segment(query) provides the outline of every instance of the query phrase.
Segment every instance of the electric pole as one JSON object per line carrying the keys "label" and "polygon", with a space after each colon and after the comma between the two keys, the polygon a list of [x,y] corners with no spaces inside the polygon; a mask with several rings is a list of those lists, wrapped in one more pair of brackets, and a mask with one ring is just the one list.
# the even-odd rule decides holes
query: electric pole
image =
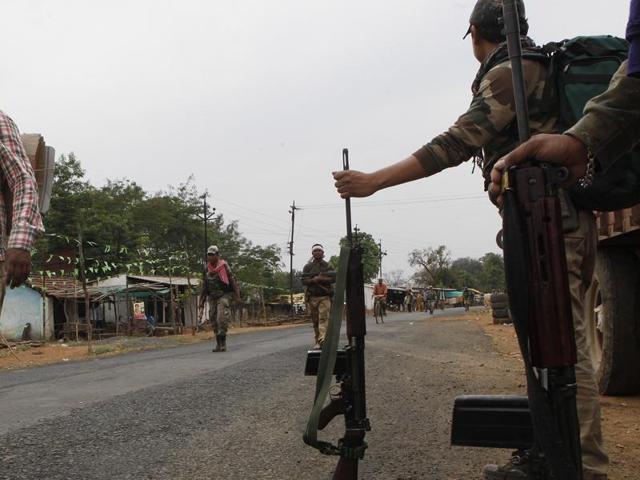
{"label": "electric pole", "polygon": [[294,312],[293,289],[293,263],[294,249],[293,251],[294,243],[295,214],[295,213],[298,208],[295,205],[295,201],[293,201],[291,206],[289,212],[291,216],[291,239],[289,243],[290,265],[290,295],[291,315],[292,319],[294,316]]}
{"label": "electric pole", "polygon": [[382,241],[381,238],[378,245],[379,251],[379,278],[383,278],[382,263],[382,258],[387,255],[387,252],[382,250]]}
{"label": "electric pole", "polygon": [[206,254],[208,247],[208,221],[215,216],[216,209],[211,206],[211,209],[207,208],[210,206],[207,203],[208,192],[205,192],[202,197],[203,199],[203,214],[197,217],[203,220],[204,226],[204,242],[205,250],[204,248],[205,256],[205,267],[206,265]]}

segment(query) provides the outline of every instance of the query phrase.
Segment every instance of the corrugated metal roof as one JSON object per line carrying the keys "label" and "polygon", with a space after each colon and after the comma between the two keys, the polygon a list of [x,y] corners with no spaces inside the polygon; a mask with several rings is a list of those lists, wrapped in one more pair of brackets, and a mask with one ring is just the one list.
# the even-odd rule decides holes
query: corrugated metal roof
{"label": "corrugated metal roof", "polygon": [[187,286],[190,284],[192,286],[197,286],[199,283],[199,279],[195,278],[179,277],[157,276],[130,275],[128,275],[130,279],[139,280],[150,283],[159,283],[167,285],[174,284],[172,285]]}

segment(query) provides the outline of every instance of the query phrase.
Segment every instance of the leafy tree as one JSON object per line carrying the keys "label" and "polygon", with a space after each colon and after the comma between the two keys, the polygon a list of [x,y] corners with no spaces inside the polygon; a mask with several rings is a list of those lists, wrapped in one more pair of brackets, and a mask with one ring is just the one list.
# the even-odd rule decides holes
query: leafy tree
{"label": "leafy tree", "polygon": [[[192,178],[165,191],[150,194],[133,181],[125,179],[109,180],[102,188],[93,187],[85,178],[85,173],[73,152],[67,156],[62,155],[56,165],[55,178],[50,210],[45,219],[45,226],[50,235],[39,241],[37,261],[47,271],[46,258],[53,257],[68,268],[68,273],[77,268],[75,260],[77,248],[76,238],[80,227],[86,240],[85,251],[89,278],[133,271],[146,273],[182,275],[202,271],[205,247],[203,222],[199,217],[202,211],[202,194],[197,189]],[[223,215],[218,215],[208,223],[208,243],[218,245],[224,257],[231,265],[241,282],[269,287],[277,291],[280,280],[277,276],[281,267],[280,250],[276,245],[261,246],[253,244],[240,233],[238,222],[225,222]]]}
{"label": "leafy tree", "polygon": [[418,267],[421,269],[414,275],[414,279],[419,285],[424,286],[432,285],[439,286],[451,285],[455,280],[450,270],[451,264],[450,252],[443,244],[436,248],[416,249],[410,252],[409,257],[409,265],[413,267]]}
{"label": "leafy tree", "polygon": [[503,291],[506,289],[506,283],[503,256],[491,252],[484,255],[480,260],[482,264],[481,285],[481,291],[490,292],[494,290]]}
{"label": "leafy tree", "polygon": [[482,274],[483,266],[481,261],[469,257],[465,257],[454,260],[451,265],[451,271],[455,279],[453,287],[458,289],[468,287],[479,289],[482,282]]}
{"label": "leafy tree", "polygon": [[[380,250],[378,245],[372,235],[365,232],[359,231],[356,238],[354,235],[354,240],[363,249],[363,253],[362,257],[363,261],[363,271],[364,281],[368,283],[377,278],[379,270],[379,258]],[[343,247],[350,246],[346,236],[340,239],[340,246]],[[338,257],[334,255],[329,262],[332,266],[337,267],[338,261]]]}

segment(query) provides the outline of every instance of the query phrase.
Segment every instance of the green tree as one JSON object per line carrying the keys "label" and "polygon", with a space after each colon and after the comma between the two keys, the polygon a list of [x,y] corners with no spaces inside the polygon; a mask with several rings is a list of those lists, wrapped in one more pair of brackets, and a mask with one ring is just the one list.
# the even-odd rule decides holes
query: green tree
{"label": "green tree", "polygon": [[[378,277],[379,269],[379,261],[380,249],[374,238],[371,234],[359,230],[358,235],[353,237],[357,243],[363,250],[362,258],[363,264],[363,271],[364,281],[367,283],[371,282]],[[343,247],[350,246],[346,236],[340,239],[340,246]]]}
{"label": "green tree", "polygon": [[[191,176],[185,182],[161,192],[150,194],[135,182],[127,179],[110,180],[101,188],[94,187],[85,178],[84,171],[75,154],[60,157],[57,163],[50,211],[45,219],[45,226],[50,235],[39,241],[37,262],[47,270],[46,257],[55,253],[57,272],[62,265],[69,270],[77,269],[75,261],[77,249],[76,240],[79,226],[86,241],[85,250],[88,278],[127,272],[171,275],[201,274],[205,256],[203,221],[198,217],[202,212],[202,194],[197,189]],[[238,222],[227,222],[220,213],[208,223],[208,243],[218,245],[224,258],[230,263],[241,282],[265,286],[277,290],[280,280],[277,275],[281,268],[280,249],[274,245],[261,246],[253,244],[240,233]]]}
{"label": "green tree", "polygon": [[480,261],[482,265],[482,271],[480,289],[485,292],[490,292],[494,290],[503,291],[506,289],[506,283],[503,256],[495,253],[487,253],[482,257]]}
{"label": "green tree", "polygon": [[455,279],[454,283],[451,287],[460,289],[465,287],[469,287],[479,289],[482,282],[482,276],[483,266],[480,260],[467,257],[454,260],[451,265],[451,271]]}
{"label": "green tree", "polygon": [[414,276],[414,280],[418,285],[426,287],[430,285],[439,286],[450,286],[455,282],[455,278],[450,270],[451,264],[450,252],[444,244],[436,248],[416,249],[410,252],[408,261],[410,266],[419,268],[419,270]]}

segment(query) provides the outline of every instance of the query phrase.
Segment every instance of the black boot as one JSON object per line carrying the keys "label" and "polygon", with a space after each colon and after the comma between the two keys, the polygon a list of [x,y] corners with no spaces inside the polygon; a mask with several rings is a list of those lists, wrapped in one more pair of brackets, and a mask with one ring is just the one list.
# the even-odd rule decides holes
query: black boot
{"label": "black boot", "polygon": [[222,352],[226,352],[227,348],[226,347],[226,335],[221,335],[220,338],[221,344],[220,351]]}
{"label": "black boot", "polygon": [[213,352],[219,352],[223,351],[222,348],[222,336],[220,335],[216,335],[216,345],[212,351]]}

